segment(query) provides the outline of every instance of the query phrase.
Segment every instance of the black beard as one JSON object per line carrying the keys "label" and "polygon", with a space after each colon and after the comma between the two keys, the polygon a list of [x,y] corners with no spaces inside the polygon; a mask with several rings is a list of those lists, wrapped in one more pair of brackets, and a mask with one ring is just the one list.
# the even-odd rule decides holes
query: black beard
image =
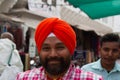
{"label": "black beard", "polygon": [[[62,74],[63,73],[69,68],[70,64],[71,58],[67,58],[65,61],[64,58],[60,57],[62,58],[58,57],[54,57],[52,58],[46,58],[45,61],[40,60],[42,61],[41,62],[46,71],[50,74],[55,76],[58,75]],[[59,61],[59,64],[51,64],[51,66],[48,62],[50,61]]]}

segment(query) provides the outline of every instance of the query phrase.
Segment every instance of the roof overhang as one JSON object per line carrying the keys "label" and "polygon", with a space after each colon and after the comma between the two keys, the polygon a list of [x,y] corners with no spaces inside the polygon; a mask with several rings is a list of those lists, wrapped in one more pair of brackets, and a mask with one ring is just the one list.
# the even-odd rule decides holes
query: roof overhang
{"label": "roof overhang", "polygon": [[109,33],[113,31],[112,28],[111,28],[105,24],[101,22],[95,21],[97,20],[92,20],[88,17],[84,16],[77,12],[76,12],[68,7],[64,6],[61,8],[61,14],[60,12],[61,18],[62,19],[66,21],[70,24],[78,28],[79,29],[81,29],[87,31],[94,31],[99,35],[103,35],[107,33]]}
{"label": "roof overhang", "polygon": [[0,13],[0,19],[3,21],[13,22],[20,23],[24,23],[21,19],[14,17],[8,16],[4,14]]}
{"label": "roof overhang", "polygon": [[13,8],[13,7],[17,2],[19,0],[0,0],[0,12],[5,12],[3,13],[9,12],[9,10]]}
{"label": "roof overhang", "polygon": [[44,19],[46,17],[44,17],[39,14],[29,10],[25,9],[16,9],[18,10],[13,10],[7,14],[5,14],[11,17],[15,17],[18,18],[23,21],[26,26],[27,24],[27,26],[32,28],[35,29],[36,29],[36,27],[40,22],[40,21]]}

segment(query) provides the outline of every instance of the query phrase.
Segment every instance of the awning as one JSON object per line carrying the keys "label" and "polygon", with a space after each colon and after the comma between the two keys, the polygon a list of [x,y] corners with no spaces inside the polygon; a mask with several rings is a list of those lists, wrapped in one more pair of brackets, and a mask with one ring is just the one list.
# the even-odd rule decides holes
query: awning
{"label": "awning", "polygon": [[38,13],[25,9],[15,9],[17,10],[13,10],[7,14],[5,14],[11,17],[16,17],[24,22],[24,24],[28,26],[29,27],[34,28],[32,29],[36,29],[36,27],[39,23],[39,22],[45,18],[45,17],[42,16]]}
{"label": "awning", "polygon": [[0,0],[0,6],[2,4],[4,0]]}
{"label": "awning", "polygon": [[79,8],[87,14],[90,18],[95,19],[106,17],[120,14],[120,0],[66,0],[75,7]]}
{"label": "awning", "polygon": [[17,2],[19,0],[0,0],[0,12],[9,12],[9,10],[13,8],[13,7]]}
{"label": "awning", "polygon": [[105,24],[94,20],[92,20],[88,17],[86,17],[82,15],[81,14],[74,11],[66,6],[67,7],[63,6],[61,9],[61,14],[60,12],[61,18],[62,19],[66,21],[70,24],[77,27],[77,28],[87,31],[94,31],[99,35],[101,35],[112,32],[112,28],[111,28]]}
{"label": "awning", "polygon": [[18,18],[9,16],[6,15],[1,13],[0,15],[0,19],[4,21],[10,21],[8,22],[12,21],[18,23],[25,23],[23,21]]}

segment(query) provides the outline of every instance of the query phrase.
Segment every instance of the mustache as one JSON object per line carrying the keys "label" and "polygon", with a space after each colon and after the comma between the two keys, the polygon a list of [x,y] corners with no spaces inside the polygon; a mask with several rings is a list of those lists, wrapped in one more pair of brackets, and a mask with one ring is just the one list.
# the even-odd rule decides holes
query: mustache
{"label": "mustache", "polygon": [[63,58],[57,57],[49,57],[51,58],[46,58],[47,63],[49,61],[59,61],[63,60]]}

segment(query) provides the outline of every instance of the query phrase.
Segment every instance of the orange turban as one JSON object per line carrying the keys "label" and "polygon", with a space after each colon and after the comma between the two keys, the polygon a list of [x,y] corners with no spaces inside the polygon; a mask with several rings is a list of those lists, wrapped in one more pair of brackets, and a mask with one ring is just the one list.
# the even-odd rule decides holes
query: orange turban
{"label": "orange turban", "polygon": [[36,45],[38,49],[38,52],[40,52],[42,45],[44,41],[50,33],[54,33],[58,39],[60,39],[66,46],[68,48],[70,52],[70,54],[73,54],[74,52],[74,50],[76,46],[76,35],[74,31],[69,24],[64,21],[57,18],[46,18],[48,19],[44,19],[37,27],[35,33],[35,39]]}

